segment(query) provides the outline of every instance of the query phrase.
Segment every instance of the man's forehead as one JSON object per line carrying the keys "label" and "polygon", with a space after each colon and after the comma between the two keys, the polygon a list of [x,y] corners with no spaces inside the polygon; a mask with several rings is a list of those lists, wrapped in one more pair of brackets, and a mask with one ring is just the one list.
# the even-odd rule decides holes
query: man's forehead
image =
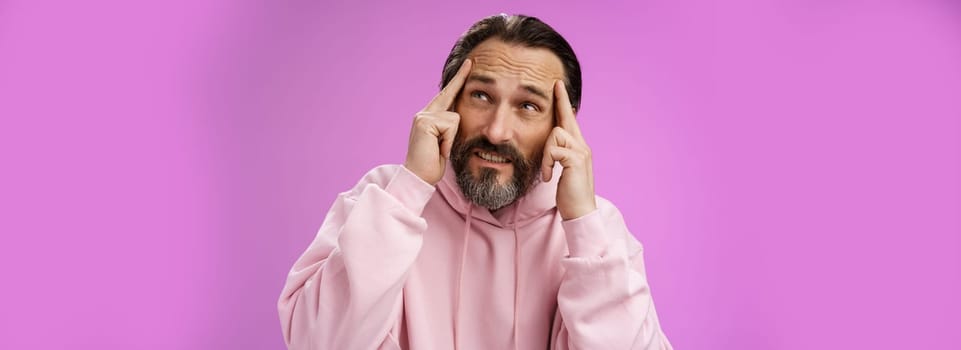
{"label": "man's forehead", "polygon": [[480,44],[467,56],[474,61],[471,75],[478,75],[497,80],[504,79],[519,80],[520,83],[538,86],[548,91],[552,90],[554,80],[563,80],[563,69],[559,58],[548,49],[526,47],[514,44],[507,44],[499,40],[489,40]]}

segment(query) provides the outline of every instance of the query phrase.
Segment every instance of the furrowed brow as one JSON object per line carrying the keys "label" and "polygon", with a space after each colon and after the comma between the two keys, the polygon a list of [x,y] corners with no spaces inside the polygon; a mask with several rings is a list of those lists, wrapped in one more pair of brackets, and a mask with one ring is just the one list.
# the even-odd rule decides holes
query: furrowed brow
{"label": "furrowed brow", "polygon": [[[496,83],[495,79],[489,76],[484,75],[480,74],[471,74],[467,79],[467,83],[472,81],[487,85],[493,85]],[[537,87],[533,85],[523,85],[522,88],[526,91],[543,99],[548,102],[552,100],[551,99],[546,92]]]}
{"label": "furrowed brow", "polygon": [[486,85],[490,85],[495,83],[495,80],[491,77],[483,75],[477,74],[471,74],[467,79],[468,82],[473,81],[475,81]]}
{"label": "furrowed brow", "polygon": [[523,88],[530,93],[540,97],[544,99],[546,101],[551,101],[551,100],[545,92],[535,86],[531,85],[524,85]]}

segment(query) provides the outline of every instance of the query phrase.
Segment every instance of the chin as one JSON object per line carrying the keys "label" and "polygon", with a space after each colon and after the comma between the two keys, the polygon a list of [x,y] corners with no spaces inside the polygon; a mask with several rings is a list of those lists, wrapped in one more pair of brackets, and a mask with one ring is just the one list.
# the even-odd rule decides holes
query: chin
{"label": "chin", "polygon": [[499,169],[492,167],[488,167],[474,164],[471,168],[472,168],[471,173],[475,179],[481,179],[481,171],[486,169],[494,171],[497,173],[497,185],[503,186],[509,183],[513,178],[513,167],[506,169]]}

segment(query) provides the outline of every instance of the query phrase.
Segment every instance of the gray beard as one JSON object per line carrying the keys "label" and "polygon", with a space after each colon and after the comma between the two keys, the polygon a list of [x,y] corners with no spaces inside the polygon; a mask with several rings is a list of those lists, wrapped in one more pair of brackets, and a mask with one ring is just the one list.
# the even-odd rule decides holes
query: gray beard
{"label": "gray beard", "polygon": [[456,175],[457,182],[463,193],[469,200],[479,206],[487,208],[492,211],[496,210],[508,205],[518,198],[520,193],[518,179],[513,179],[504,185],[497,184],[497,177],[498,171],[491,168],[480,168],[480,179],[475,179],[469,168],[465,166]]}
{"label": "gray beard", "polygon": [[[494,145],[481,136],[465,142],[458,137],[453,144],[450,161],[456,176],[456,181],[465,197],[475,204],[493,211],[505,207],[526,194],[539,178],[539,163],[543,154],[536,154],[532,158],[538,162],[529,161],[515,148],[509,144]],[[498,184],[497,176],[499,172],[493,168],[481,167],[477,177],[472,174],[467,164],[475,147],[507,155],[513,159],[513,176],[505,185]]]}

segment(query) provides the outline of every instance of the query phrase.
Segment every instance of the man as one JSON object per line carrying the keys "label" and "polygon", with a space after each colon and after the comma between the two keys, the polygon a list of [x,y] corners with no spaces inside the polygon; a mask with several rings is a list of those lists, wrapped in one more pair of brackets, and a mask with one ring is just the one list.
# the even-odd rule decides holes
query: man
{"label": "man", "polygon": [[292,349],[668,349],[672,348],[660,327],[645,275],[641,244],[629,233],[617,208],[594,193],[590,151],[574,117],[580,101],[580,66],[569,44],[549,26],[534,17],[498,15],[483,19],[470,28],[452,48],[443,72],[442,91],[414,118],[405,164],[378,167],[369,172],[353,189],[338,196],[313,242],[292,268],[278,304],[286,344]]}

